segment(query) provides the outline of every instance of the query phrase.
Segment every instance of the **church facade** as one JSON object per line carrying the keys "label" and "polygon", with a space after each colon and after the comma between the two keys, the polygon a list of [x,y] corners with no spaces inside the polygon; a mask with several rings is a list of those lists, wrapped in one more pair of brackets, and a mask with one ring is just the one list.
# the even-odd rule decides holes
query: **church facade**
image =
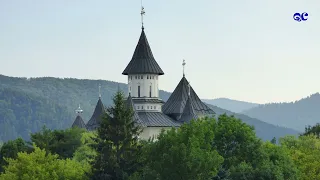
{"label": "church facade", "polygon": [[[190,122],[193,119],[197,119],[204,116],[210,116],[216,114],[206,104],[202,102],[187,80],[184,74],[177,86],[167,101],[165,103],[159,96],[159,79],[164,73],[163,71],[156,61],[154,57],[149,44],[143,26],[142,28],[141,34],[133,55],[129,63],[122,73],[122,74],[127,76],[128,84],[128,96],[126,100],[128,108],[132,108],[134,111],[134,121],[142,127],[143,131],[139,138],[143,139],[147,139],[158,135],[162,129],[169,129],[172,127],[179,127],[181,124]],[[101,96],[100,95],[98,101],[92,116],[85,126],[86,129],[91,131],[97,129],[101,120],[101,115],[106,112],[105,108],[101,100]],[[78,109],[78,114],[72,126],[73,127],[78,126],[76,127],[84,128],[84,124]]]}

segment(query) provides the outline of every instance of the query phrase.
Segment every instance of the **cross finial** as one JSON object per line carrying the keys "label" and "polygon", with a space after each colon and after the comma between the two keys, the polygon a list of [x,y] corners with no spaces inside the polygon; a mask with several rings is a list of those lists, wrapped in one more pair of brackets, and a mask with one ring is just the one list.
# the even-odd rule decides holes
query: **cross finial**
{"label": "cross finial", "polygon": [[188,84],[188,95],[190,98],[190,88],[191,90],[190,85],[190,81]]}
{"label": "cross finial", "polygon": [[183,78],[185,75],[185,66],[186,64],[184,58],[183,60],[183,64],[182,62],[183,70]]}
{"label": "cross finial", "polygon": [[141,19],[142,29],[144,29],[143,20],[143,15],[145,15],[145,11],[143,6],[142,5],[142,0],[141,1],[141,13],[140,11]]}
{"label": "cross finial", "polygon": [[99,98],[101,98],[101,84],[99,84]]}
{"label": "cross finial", "polygon": [[81,114],[83,111],[80,106],[80,103],[78,109],[75,110],[77,114]]}

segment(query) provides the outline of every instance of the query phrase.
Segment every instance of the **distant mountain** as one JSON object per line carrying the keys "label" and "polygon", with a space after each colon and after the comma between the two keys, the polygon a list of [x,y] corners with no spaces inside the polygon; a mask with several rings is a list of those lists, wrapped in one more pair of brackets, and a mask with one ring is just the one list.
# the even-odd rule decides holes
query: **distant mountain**
{"label": "distant mountain", "polygon": [[[127,86],[126,84],[102,80],[90,80],[67,78],[54,78],[50,77],[36,78],[19,78],[0,75],[0,89],[5,92],[3,96],[0,95],[0,140],[14,139],[19,136],[28,139],[28,133],[38,131],[44,125],[54,129],[69,128],[76,117],[75,110],[80,103],[83,110],[83,118],[86,122],[91,116],[98,99],[98,87],[101,83],[102,100],[105,106],[112,106],[112,95],[119,89],[127,93]],[[269,140],[274,137],[278,137],[290,134],[297,134],[297,131],[275,126],[241,114],[236,114],[236,117],[240,118],[245,122],[256,127],[258,136],[265,140]],[[226,113],[230,115],[233,112],[212,106],[213,110],[218,114]],[[160,96],[164,101],[168,100],[171,93],[160,90]],[[13,93],[9,97],[5,94]],[[6,131],[1,131],[3,126]]]}
{"label": "distant mountain", "polygon": [[274,124],[285,127],[288,127],[300,131],[304,131],[304,127],[307,125],[315,125],[316,123],[320,123],[320,94],[317,93],[310,96],[294,102],[288,103],[272,103],[258,106],[248,110],[243,111],[242,113],[247,115],[264,121],[269,123]]}
{"label": "distant mountain", "polygon": [[209,104],[214,105],[227,110],[238,113],[242,112],[242,111],[250,109],[259,105],[260,104],[248,102],[235,100],[230,99],[226,98],[218,98],[216,99],[202,99],[202,101]]}
{"label": "distant mountain", "polygon": [[279,138],[279,137],[283,137],[287,135],[296,135],[301,133],[297,131],[289,128],[286,128],[267,123],[255,118],[252,118],[243,114],[235,113],[218,107],[213,105],[207,104],[210,108],[216,112],[216,116],[218,116],[225,113],[230,116],[230,115],[234,115],[235,117],[240,119],[244,122],[250,125],[255,127],[255,129],[257,136],[264,140],[270,140],[274,137]]}

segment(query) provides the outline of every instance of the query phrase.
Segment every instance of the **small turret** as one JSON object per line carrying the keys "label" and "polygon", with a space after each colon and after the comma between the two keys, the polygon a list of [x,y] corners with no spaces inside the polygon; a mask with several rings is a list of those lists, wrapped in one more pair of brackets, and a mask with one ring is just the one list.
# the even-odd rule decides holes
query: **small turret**
{"label": "small turret", "polygon": [[80,103],[78,109],[75,110],[75,111],[77,114],[76,118],[72,125],[72,128],[76,127],[81,128],[87,129],[86,128],[86,126],[81,116],[81,115],[83,111],[80,106]]}

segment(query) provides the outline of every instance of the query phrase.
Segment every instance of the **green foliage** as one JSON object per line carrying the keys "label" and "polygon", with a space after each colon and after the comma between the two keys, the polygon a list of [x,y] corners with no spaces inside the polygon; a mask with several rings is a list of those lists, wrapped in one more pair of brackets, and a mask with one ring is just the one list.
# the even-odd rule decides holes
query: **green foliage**
{"label": "green foliage", "polygon": [[82,144],[81,140],[82,136],[82,135],[85,131],[84,129],[76,128],[71,128],[64,130],[52,130],[48,129],[45,127],[43,127],[42,131],[32,134],[31,135],[31,141],[34,143],[39,147],[53,154],[58,154],[60,158],[72,158],[75,152]]}
{"label": "green foliage", "polygon": [[223,162],[223,158],[219,155],[217,151],[213,149],[212,144],[211,144],[215,136],[214,131],[216,127],[216,123],[214,119],[201,119],[203,120],[193,121],[189,124],[185,124],[178,129],[172,129],[166,132],[162,131],[157,140],[158,141],[146,143],[144,146],[142,154],[143,158],[140,159],[141,163],[145,166],[141,171],[135,174],[131,179],[154,179],[169,180],[173,179],[196,180],[208,179],[217,174],[219,166]]}
{"label": "green foliage", "polygon": [[97,153],[97,155],[92,163],[92,167],[93,173],[92,179],[127,179],[130,175],[136,171],[137,165],[137,154],[139,149],[138,142],[138,136],[141,130],[139,127],[135,126],[133,119],[133,110],[126,107],[124,96],[122,92],[118,91],[113,98],[114,106],[107,110],[109,114],[108,116],[107,112],[102,119],[102,121],[98,130],[98,136],[94,140],[96,144],[93,146]]}
{"label": "green foliage", "polygon": [[3,166],[7,165],[7,163],[5,160],[5,158],[16,158],[19,152],[31,152],[32,150],[32,148],[27,145],[21,138],[18,138],[18,139],[10,141],[7,142],[3,144],[0,150],[0,174],[3,170]]}
{"label": "green foliage", "polygon": [[308,125],[310,126],[305,127],[305,131],[303,135],[314,135],[318,137],[319,139],[320,137],[320,125],[318,122],[316,125],[312,126]]}
{"label": "green foliage", "polygon": [[97,136],[95,131],[91,131],[93,132],[85,132],[82,134],[81,143],[82,143],[80,147],[75,151],[73,159],[77,161],[82,163],[86,163],[90,164],[96,155],[96,151],[92,148],[92,144],[93,146],[95,142],[92,140]]}
{"label": "green foliage", "polygon": [[213,179],[217,179],[257,180],[262,179],[295,179],[297,172],[287,153],[276,145],[269,143],[264,144],[256,137],[253,126],[251,127],[232,116],[222,115],[219,116],[213,144],[225,161],[221,167],[218,176]]}
{"label": "green foliage", "polygon": [[89,172],[88,169],[89,167],[82,164],[76,161],[68,159],[64,160],[58,159],[58,155],[52,155],[51,153],[47,154],[45,150],[41,150],[39,147],[34,147],[35,151],[29,154],[25,152],[19,152],[17,158],[13,159],[10,158],[6,159],[9,165],[5,169],[5,173],[0,175],[0,179],[5,180],[21,180],[19,179],[28,180],[40,179],[61,180],[63,179],[68,180],[83,180],[88,179],[85,174]]}
{"label": "green foliage", "polygon": [[298,138],[291,136],[285,137],[280,139],[280,143],[283,147],[287,148],[295,164],[299,170],[301,174],[300,180],[316,180],[320,179],[320,173],[319,169],[320,165],[320,141],[315,135],[311,135],[309,136],[301,136]]}

